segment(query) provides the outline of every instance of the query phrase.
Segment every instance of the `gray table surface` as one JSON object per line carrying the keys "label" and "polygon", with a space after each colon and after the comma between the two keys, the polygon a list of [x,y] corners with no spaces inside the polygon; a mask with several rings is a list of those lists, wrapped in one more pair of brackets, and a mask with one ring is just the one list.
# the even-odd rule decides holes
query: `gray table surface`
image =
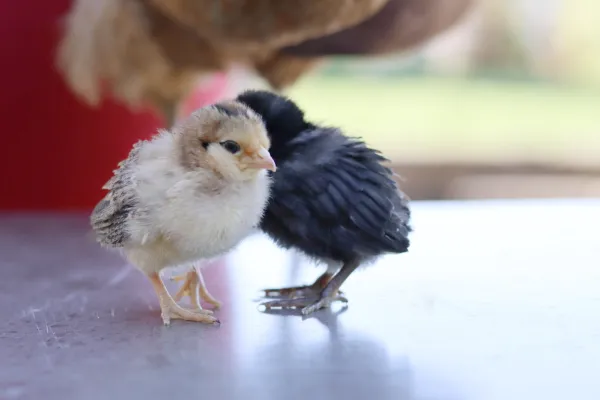
{"label": "gray table surface", "polygon": [[223,325],[217,327],[176,321],[169,327],[161,326],[156,298],[147,279],[120,258],[95,245],[84,215],[4,215],[0,217],[0,399],[162,399],[166,398],[257,399],[352,399],[507,400],[600,399],[600,201],[563,201],[415,202],[413,246],[409,254],[383,257],[378,264],[353,274],[344,288],[350,300],[348,307],[322,311],[308,319],[260,313],[256,301],[259,288],[308,282],[321,272],[278,249],[260,234],[246,239],[233,254],[206,267],[205,278],[214,295],[225,303],[218,313]]}

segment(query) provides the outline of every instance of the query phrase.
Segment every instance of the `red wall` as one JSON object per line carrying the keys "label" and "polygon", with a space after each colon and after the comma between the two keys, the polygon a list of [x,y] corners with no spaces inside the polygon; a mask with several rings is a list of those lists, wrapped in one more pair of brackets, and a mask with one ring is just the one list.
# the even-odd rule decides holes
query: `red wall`
{"label": "red wall", "polygon": [[[71,94],[54,68],[54,54],[60,31],[60,18],[69,7],[70,0],[0,0],[0,47],[2,58],[0,65],[0,152],[0,168],[3,186],[0,196],[0,210],[75,210],[92,208],[103,195],[102,187],[119,161],[127,155],[133,143],[154,133],[162,124],[161,120],[151,112],[133,113],[113,101],[105,101],[100,109],[93,109],[81,103]],[[221,87],[215,87],[209,98],[195,96],[194,102],[200,103],[215,99]]]}

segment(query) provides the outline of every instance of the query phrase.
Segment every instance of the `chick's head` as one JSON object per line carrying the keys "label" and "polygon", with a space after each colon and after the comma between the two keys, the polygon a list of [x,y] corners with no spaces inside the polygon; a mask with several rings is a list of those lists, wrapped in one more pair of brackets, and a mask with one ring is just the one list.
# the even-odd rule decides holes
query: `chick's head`
{"label": "chick's head", "polygon": [[228,180],[249,180],[254,178],[263,170],[275,171],[276,166],[269,152],[270,142],[265,126],[261,118],[254,111],[237,101],[220,102],[197,110],[180,126],[183,163],[189,169],[209,169]]}

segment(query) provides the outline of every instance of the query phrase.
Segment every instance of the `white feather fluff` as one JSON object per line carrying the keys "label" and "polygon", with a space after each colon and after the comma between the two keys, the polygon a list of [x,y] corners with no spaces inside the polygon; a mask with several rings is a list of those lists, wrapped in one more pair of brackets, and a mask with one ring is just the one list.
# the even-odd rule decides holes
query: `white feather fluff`
{"label": "white feather fluff", "polygon": [[142,143],[132,173],[135,178],[135,190],[139,209],[144,211],[127,220],[126,229],[130,236],[122,249],[130,262],[146,273],[159,272],[162,268],[190,264],[201,259],[212,258],[228,252],[257,226],[261,218],[268,199],[270,180],[264,170],[258,172],[255,179],[230,182],[216,187],[210,183],[218,179],[211,170],[187,170],[181,165],[175,136],[167,131],[150,141]]}

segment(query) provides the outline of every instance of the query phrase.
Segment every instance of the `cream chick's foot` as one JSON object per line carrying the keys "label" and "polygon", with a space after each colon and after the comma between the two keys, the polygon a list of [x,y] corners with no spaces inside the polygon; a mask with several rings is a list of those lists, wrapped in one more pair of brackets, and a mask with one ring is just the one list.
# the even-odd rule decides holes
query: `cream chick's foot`
{"label": "cream chick's foot", "polygon": [[186,309],[177,304],[168,292],[161,278],[158,273],[154,273],[149,276],[160,302],[161,311],[161,315],[164,325],[170,325],[171,319],[180,319],[188,321],[199,322],[209,324],[215,324],[219,325],[220,321],[215,317],[204,312],[200,312],[196,310],[192,310]]}

